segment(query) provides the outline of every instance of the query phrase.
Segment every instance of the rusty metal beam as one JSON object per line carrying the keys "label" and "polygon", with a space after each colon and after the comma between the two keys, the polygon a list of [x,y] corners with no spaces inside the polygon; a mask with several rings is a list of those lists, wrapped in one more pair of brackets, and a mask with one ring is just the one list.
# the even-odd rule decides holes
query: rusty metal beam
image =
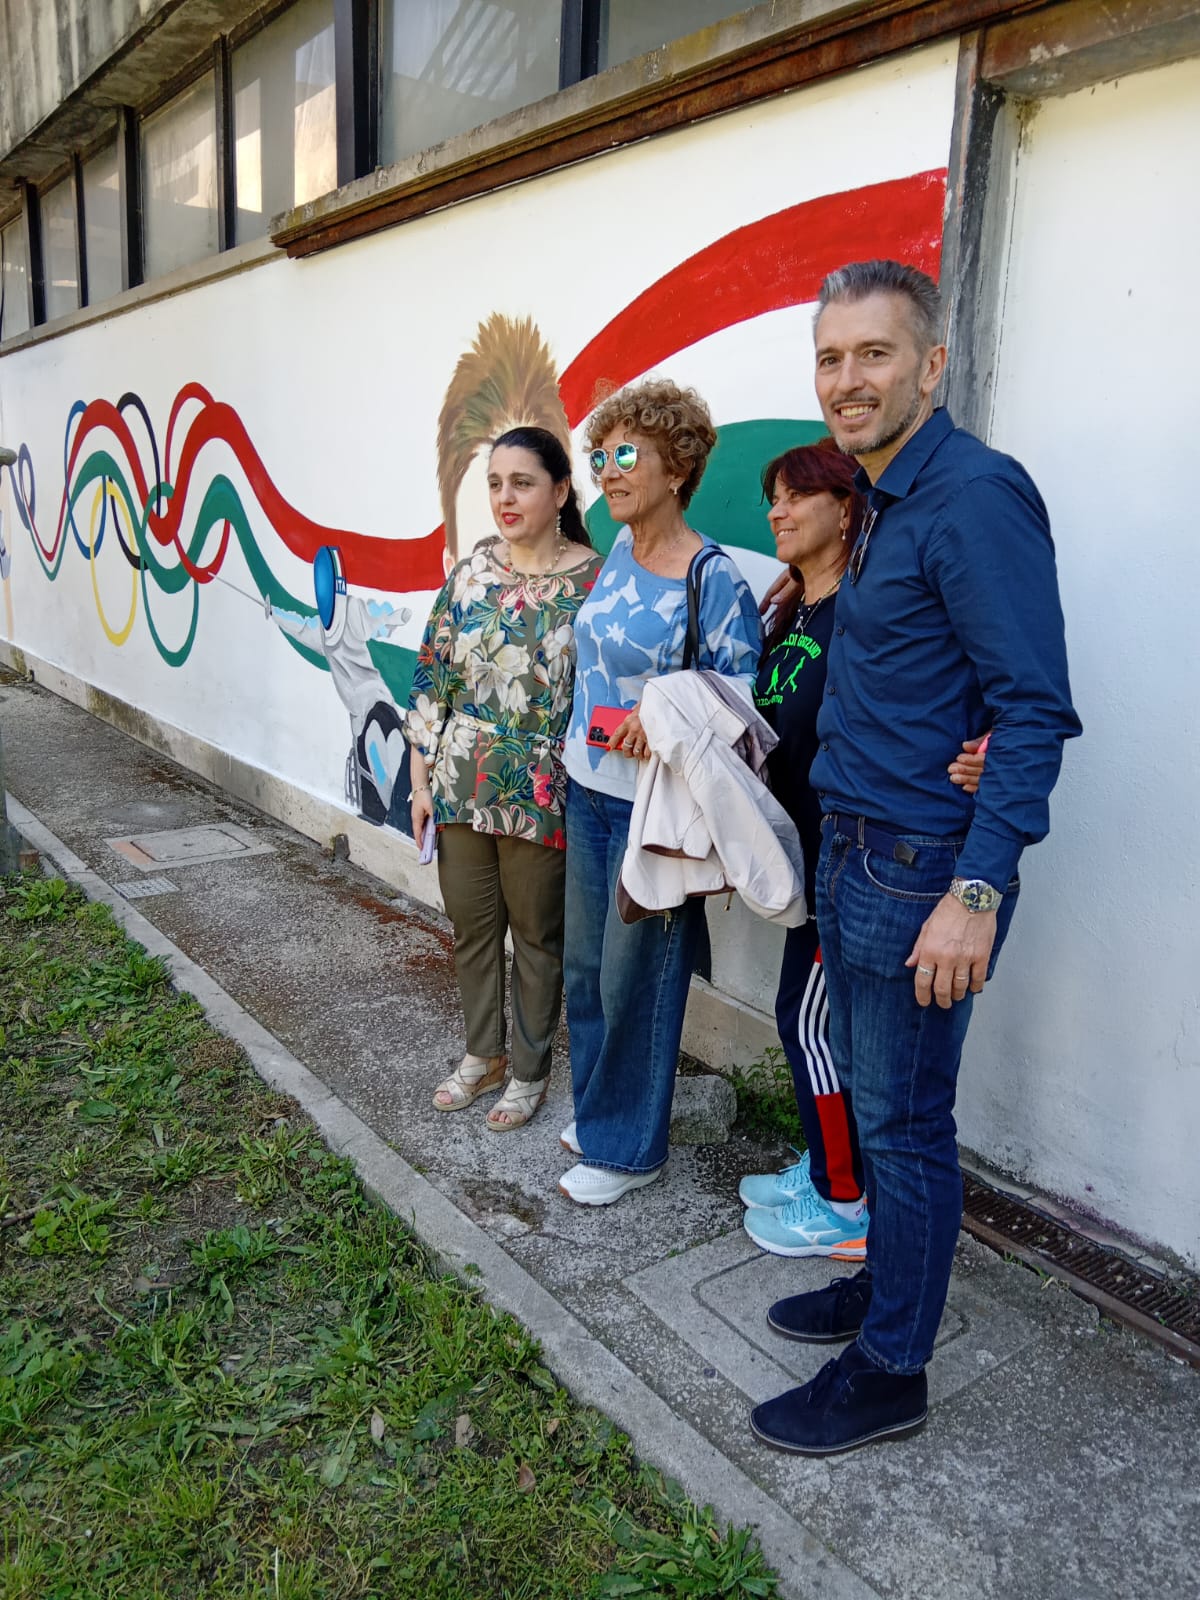
{"label": "rusty metal beam", "polygon": [[456,202],[828,77],[944,37],[951,37],[1040,4],[1038,0],[1017,7],[991,0],[878,0],[873,5],[848,7],[818,23],[799,27],[667,81],[640,85],[636,91],[433,172],[411,177],[390,188],[377,184],[322,216],[293,215],[271,238],[292,256],[301,258]]}
{"label": "rusty metal beam", "polygon": [[981,61],[982,75],[1011,94],[1033,98],[1066,94],[1118,76],[1167,65],[1200,53],[1200,7],[1195,0],[1067,0],[1048,9],[1008,20],[988,30]]}
{"label": "rusty metal beam", "polygon": [[982,438],[988,438],[999,347],[1000,319],[1020,118],[1015,103],[981,73],[985,34],[977,30],[960,40],[955,118],[948,171],[946,216],[940,277],[948,315],[948,341],[952,354],[942,396],[956,421]]}

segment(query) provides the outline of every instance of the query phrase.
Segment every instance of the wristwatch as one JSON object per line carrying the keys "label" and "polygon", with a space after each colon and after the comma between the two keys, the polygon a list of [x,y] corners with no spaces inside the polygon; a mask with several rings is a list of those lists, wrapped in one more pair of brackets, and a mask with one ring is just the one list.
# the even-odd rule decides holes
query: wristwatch
{"label": "wristwatch", "polygon": [[994,912],[998,909],[1003,899],[1003,894],[984,880],[954,877],[949,886],[949,893],[953,896],[971,913]]}

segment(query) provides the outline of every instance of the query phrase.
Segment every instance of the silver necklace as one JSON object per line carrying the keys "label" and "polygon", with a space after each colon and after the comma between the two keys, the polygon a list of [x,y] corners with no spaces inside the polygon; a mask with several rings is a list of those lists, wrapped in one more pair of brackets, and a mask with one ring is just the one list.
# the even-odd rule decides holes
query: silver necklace
{"label": "silver necklace", "polygon": [[838,590],[845,574],[843,572],[831,586],[806,607],[803,600],[798,608],[795,626],[795,632],[804,633],[810,625],[812,619],[821,604]]}

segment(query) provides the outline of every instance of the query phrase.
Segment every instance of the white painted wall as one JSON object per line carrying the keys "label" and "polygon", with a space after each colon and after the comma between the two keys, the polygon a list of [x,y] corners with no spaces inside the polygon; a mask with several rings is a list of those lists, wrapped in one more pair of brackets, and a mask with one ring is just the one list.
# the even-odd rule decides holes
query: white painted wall
{"label": "white painted wall", "polygon": [[[163,434],[171,401],[183,383],[196,380],[237,409],[279,490],[310,518],[335,526],[402,539],[426,534],[439,523],[435,447],[438,410],[455,363],[490,312],[533,316],[563,369],[611,318],[664,273],[729,232],[807,200],[946,166],[953,106],[956,48],[948,42],[509,188],[298,263],[282,258],[0,357],[0,439],[32,448],[43,539],[52,537],[62,482],[63,436],[71,403],[137,391]],[[54,583],[45,578],[17,518],[5,474],[0,509],[14,564],[0,607],[0,636],[202,742],[296,784],[322,801],[340,803],[349,722],[328,677],[300,661],[255,603],[233,592],[254,590],[236,555],[203,591],[197,643],[185,668],[173,669],[158,659],[140,613],[127,642],[116,649],[100,627],[88,562],[71,548]],[[720,424],[758,417],[818,418],[811,380],[810,308],[793,306],[738,324],[679,353],[662,370],[702,389]],[[778,967],[778,936],[737,906],[715,917],[715,980],[725,991],[770,1011]],[[94,563],[99,600],[120,629],[131,602],[131,571],[111,547]],[[262,546],[296,595],[311,595],[311,577],[261,526]],[[178,639],[186,628],[185,596],[154,605],[167,637]],[[255,500],[228,451],[214,445],[210,471],[228,471],[249,507]],[[415,647],[431,594],[403,594],[416,613],[403,642]],[[751,555],[746,573],[761,591],[778,569]],[[482,496],[474,536],[492,531]]]}
{"label": "white painted wall", "polygon": [[1022,899],[1009,948],[974,1024],[959,1096],[963,1141],[1023,1177],[1200,1266],[1200,720],[1200,659],[1195,609],[1200,589],[1200,541],[1194,491],[1200,334],[1195,302],[1200,213],[1195,202],[1200,140],[1200,61],[1124,79],[1041,105],[1020,154],[992,442],[1025,462],[1048,502],[1056,535],[1075,698],[1086,732],[1068,751],[1048,840],[1024,858]]}

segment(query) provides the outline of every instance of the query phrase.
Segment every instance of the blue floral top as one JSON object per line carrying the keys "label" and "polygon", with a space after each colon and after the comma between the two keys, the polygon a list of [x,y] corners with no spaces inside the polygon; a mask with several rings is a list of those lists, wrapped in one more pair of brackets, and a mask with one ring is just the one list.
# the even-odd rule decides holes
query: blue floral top
{"label": "blue floral top", "polygon": [[467,823],[477,831],[527,839],[564,848],[562,742],[571,705],[574,676],[574,619],[597,576],[602,558],[597,554],[573,569],[540,576],[520,574],[500,559],[501,540],[491,537],[455,566],[434,604],[418,654],[404,730],[409,741],[427,759],[436,824]]}
{"label": "blue floral top", "polygon": [[[629,530],[620,532],[576,624],[577,662],[574,703],[563,757],[570,777],[584,786],[632,802],[640,763],[621,754],[587,745],[586,737],[596,706],[635,708],[649,679],[681,669],[687,626],[686,579],[658,576],[637,563]],[[733,561],[726,554],[707,563],[701,577],[699,618],[701,641],[699,667],[744,679],[748,695],[753,686],[761,647],[761,624],[753,594]]]}

